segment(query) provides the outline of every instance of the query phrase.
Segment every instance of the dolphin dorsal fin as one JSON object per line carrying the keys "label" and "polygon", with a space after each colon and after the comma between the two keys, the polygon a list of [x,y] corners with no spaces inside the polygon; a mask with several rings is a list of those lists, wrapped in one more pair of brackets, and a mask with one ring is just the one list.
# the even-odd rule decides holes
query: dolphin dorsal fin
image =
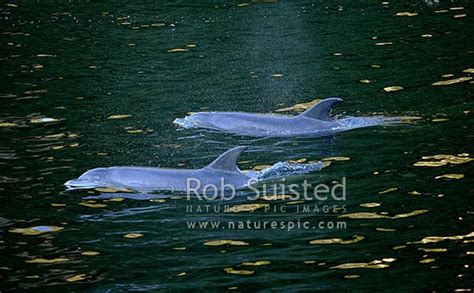
{"label": "dolphin dorsal fin", "polygon": [[314,119],[326,121],[330,121],[332,120],[330,116],[329,115],[331,110],[333,106],[344,101],[340,98],[329,98],[322,100],[316,104],[299,115],[297,116],[300,116]]}
{"label": "dolphin dorsal fin", "polygon": [[239,172],[239,169],[237,165],[237,160],[240,155],[245,148],[246,147],[240,146],[231,149],[220,155],[220,156],[207,166],[204,168],[208,168],[222,171],[233,172]]}

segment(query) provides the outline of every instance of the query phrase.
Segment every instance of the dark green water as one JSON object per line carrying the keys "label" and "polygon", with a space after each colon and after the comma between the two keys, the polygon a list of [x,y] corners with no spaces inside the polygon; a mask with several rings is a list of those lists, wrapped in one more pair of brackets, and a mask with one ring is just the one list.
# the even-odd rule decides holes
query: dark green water
{"label": "dark green water", "polygon": [[[434,82],[471,76],[463,70],[474,68],[474,7],[470,1],[442,1],[434,6],[420,1],[383,4],[378,1],[286,1],[238,6],[239,2],[199,1],[148,2],[22,1],[11,5],[1,4],[0,70],[0,289],[85,290],[93,291],[215,289],[301,291],[324,290],[389,290],[406,291],[472,289],[473,241],[473,211],[472,153],[473,101],[472,81],[433,87]],[[224,150],[237,145],[249,145],[249,150],[242,155],[241,169],[292,159],[316,160],[337,156],[349,157],[317,172],[292,178],[291,182],[327,183],[347,177],[346,214],[356,214],[356,218],[338,218],[338,214],[318,214],[262,212],[198,214],[186,211],[189,201],[176,195],[163,201],[135,200],[86,202],[85,197],[99,192],[65,192],[63,183],[94,167],[126,165],[194,168],[204,166]],[[334,113],[341,115],[419,116],[415,122],[397,126],[360,129],[323,138],[257,139],[192,130],[177,130],[172,121],[188,112],[204,110],[266,112],[328,96],[341,96],[345,101]],[[210,219],[268,221],[346,221],[347,229],[277,230],[236,230],[188,229],[186,221]],[[441,154],[457,156],[435,167],[413,166],[424,157]],[[15,229],[55,225],[63,230],[32,235]],[[249,245],[204,246],[205,242],[215,240],[243,241]],[[329,244],[310,244],[310,240],[340,238]],[[286,201],[260,201],[273,208],[282,206]],[[46,117],[59,119],[58,123],[31,123]],[[249,275],[231,274],[225,268],[248,271]],[[111,120],[106,117],[121,114],[133,115],[124,119]],[[134,240],[122,237],[130,232],[144,235]],[[458,179],[434,178],[444,174],[457,174]],[[385,92],[387,86],[402,86],[401,91]],[[242,262],[270,261],[259,267]],[[353,269],[337,265],[362,262]],[[418,13],[414,16],[395,16],[400,12]],[[247,203],[242,197],[229,205]],[[187,48],[182,52],[167,52],[177,48]],[[364,203],[378,203],[368,208]]]}

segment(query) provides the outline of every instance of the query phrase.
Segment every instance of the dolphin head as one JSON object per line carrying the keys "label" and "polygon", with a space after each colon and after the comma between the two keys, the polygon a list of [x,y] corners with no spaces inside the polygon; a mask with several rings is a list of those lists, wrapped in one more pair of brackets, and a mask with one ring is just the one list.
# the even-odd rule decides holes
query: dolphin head
{"label": "dolphin head", "polygon": [[208,128],[212,128],[210,129],[216,128],[215,123],[215,118],[219,119],[221,117],[218,113],[214,112],[199,112],[191,114],[191,115],[184,118],[178,118],[174,120],[174,123],[181,127],[188,129],[189,128],[199,127]]}
{"label": "dolphin head", "polygon": [[69,189],[88,189],[98,187],[103,187],[108,186],[108,180],[107,179],[109,171],[105,168],[97,168],[88,171],[84,173],[76,179],[70,180],[63,184]]}

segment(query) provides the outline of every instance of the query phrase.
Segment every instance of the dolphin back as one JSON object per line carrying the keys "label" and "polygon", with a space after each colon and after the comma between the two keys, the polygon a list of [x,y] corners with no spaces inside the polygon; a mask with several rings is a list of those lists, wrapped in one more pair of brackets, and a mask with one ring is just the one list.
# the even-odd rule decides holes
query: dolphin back
{"label": "dolphin back", "polygon": [[329,98],[322,100],[316,104],[299,115],[297,116],[300,117],[304,117],[325,121],[332,121],[332,119],[329,114],[333,106],[342,102],[343,101],[341,98],[337,98],[333,97],[334,98]]}

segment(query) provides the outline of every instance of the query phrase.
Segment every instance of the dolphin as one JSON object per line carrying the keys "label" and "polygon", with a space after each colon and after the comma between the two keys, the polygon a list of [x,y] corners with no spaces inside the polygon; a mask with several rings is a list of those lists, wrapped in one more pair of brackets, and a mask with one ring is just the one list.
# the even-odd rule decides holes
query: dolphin
{"label": "dolphin", "polygon": [[173,122],[184,128],[202,128],[241,135],[261,137],[313,136],[320,136],[356,128],[365,127],[381,124],[388,119],[379,117],[350,117],[342,119],[334,119],[330,116],[330,112],[333,106],[342,102],[341,98],[332,97],[322,100],[313,106],[297,116],[290,116],[275,114],[267,114],[236,112],[198,112],[184,118],[178,118]]}
{"label": "dolphin", "polygon": [[103,187],[124,188],[143,192],[147,192],[163,190],[174,191],[183,191],[200,193],[215,192],[214,187],[219,192],[230,189],[231,190],[241,189],[252,183],[252,178],[242,173],[237,166],[237,160],[239,156],[245,148],[241,146],[230,149],[221,155],[211,163],[205,167],[200,169],[175,169],[144,167],[120,167],[98,168],[90,170],[86,172],[76,179],[68,181],[63,184],[69,189],[87,189]]}

